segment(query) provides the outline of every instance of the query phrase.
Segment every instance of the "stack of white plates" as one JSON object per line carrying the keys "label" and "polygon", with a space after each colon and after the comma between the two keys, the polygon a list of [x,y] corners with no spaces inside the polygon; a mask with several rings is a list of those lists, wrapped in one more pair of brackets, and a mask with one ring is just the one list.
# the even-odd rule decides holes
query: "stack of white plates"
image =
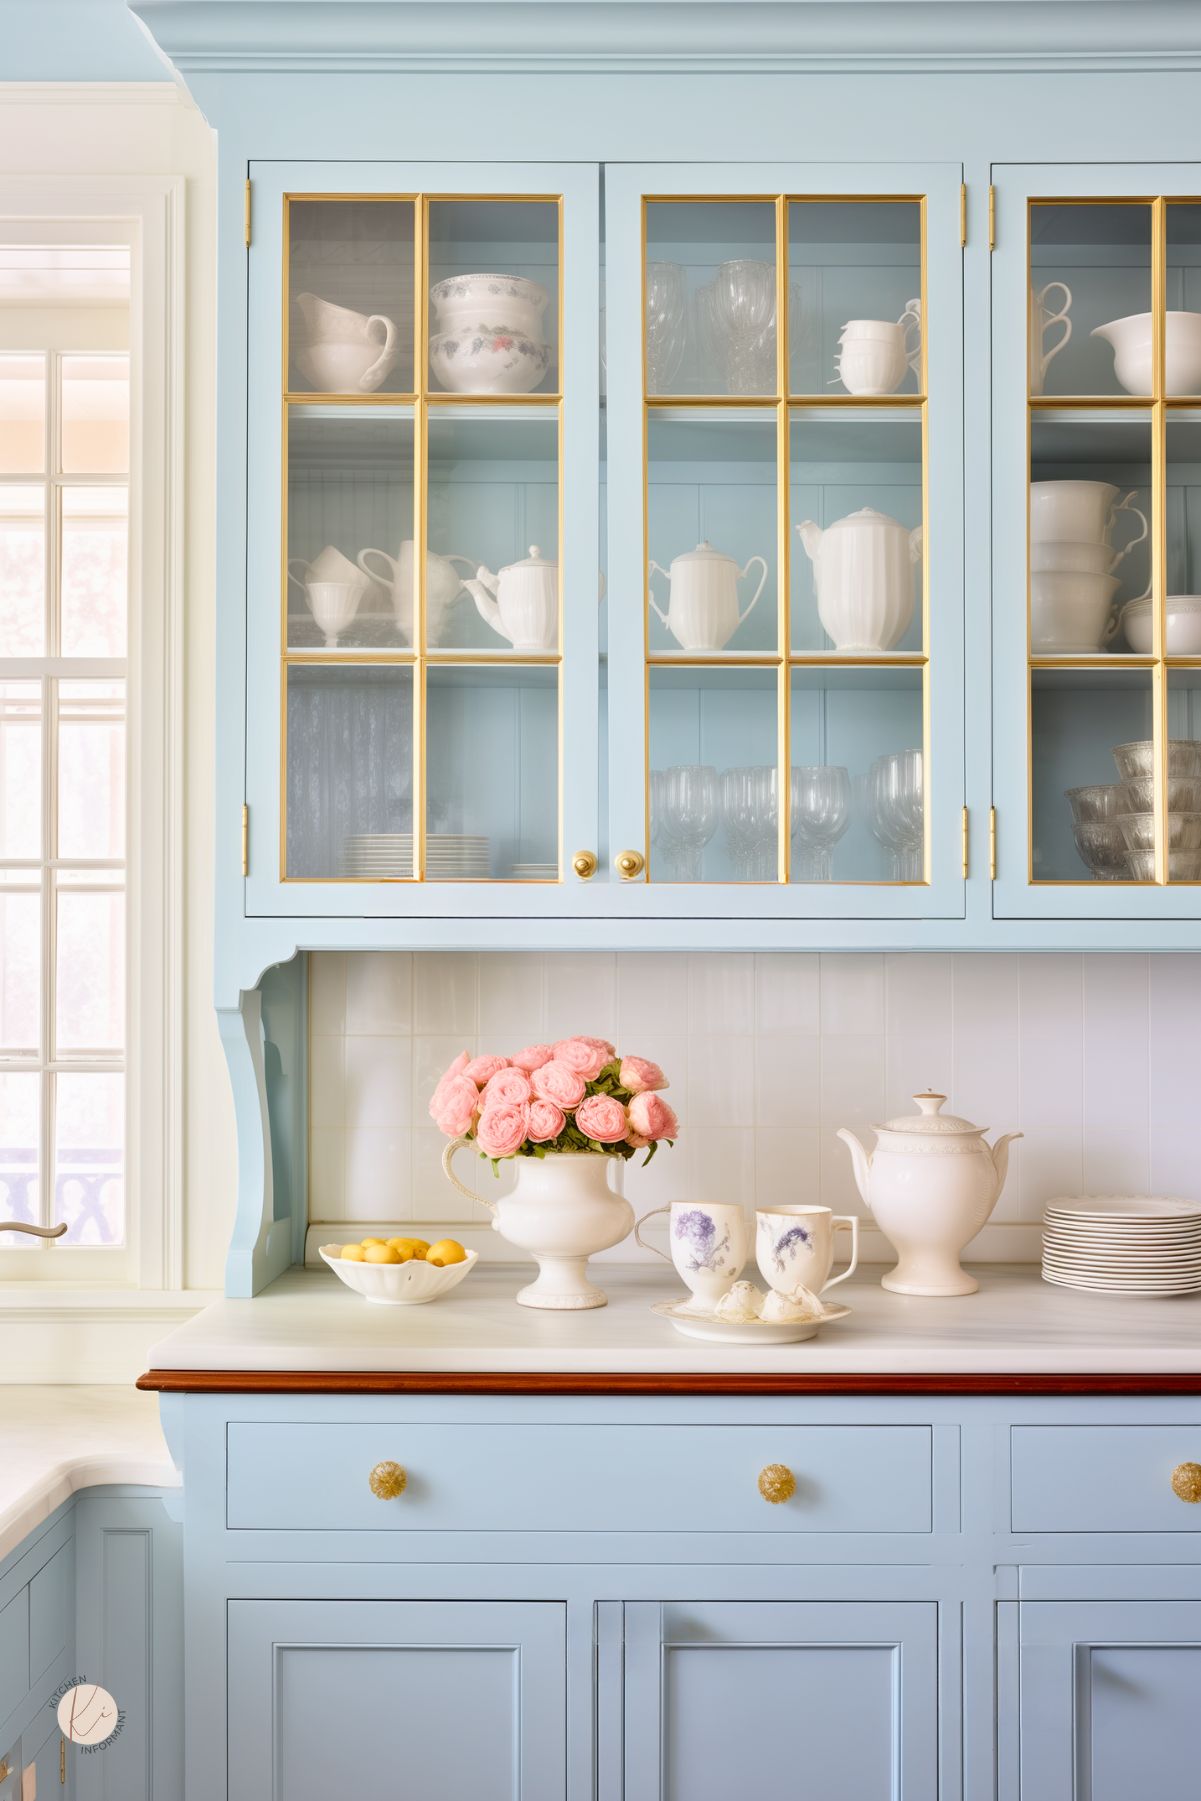
{"label": "stack of white plates", "polygon": [[1096,1292],[1165,1295],[1201,1292],[1201,1204],[1183,1199],[1134,1196],[1087,1196],[1050,1202],[1045,1209],[1042,1276],[1049,1283]]}
{"label": "stack of white plates", "polygon": [[[343,842],[340,874],[350,877],[381,880],[411,877],[413,870],[413,839],[411,833],[369,834],[348,837]],[[426,845],[426,875],[429,880],[483,879],[490,875],[490,842],[485,836],[428,834]]]}
{"label": "stack of white plates", "polygon": [[511,879],[518,881],[548,881],[557,879],[559,872],[557,862],[534,862],[514,862],[511,871]]}

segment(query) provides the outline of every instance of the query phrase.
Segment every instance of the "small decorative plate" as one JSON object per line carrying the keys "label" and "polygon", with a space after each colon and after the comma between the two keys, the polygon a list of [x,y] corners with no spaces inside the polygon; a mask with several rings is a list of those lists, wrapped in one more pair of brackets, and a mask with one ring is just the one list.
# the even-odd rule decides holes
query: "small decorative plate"
{"label": "small decorative plate", "polygon": [[663,1301],[653,1305],[651,1311],[656,1315],[669,1320],[678,1332],[687,1337],[708,1342],[747,1345],[789,1344],[802,1342],[813,1337],[822,1326],[847,1317],[853,1311],[847,1306],[826,1305],[820,1318],[796,1321],[727,1321],[678,1301]]}

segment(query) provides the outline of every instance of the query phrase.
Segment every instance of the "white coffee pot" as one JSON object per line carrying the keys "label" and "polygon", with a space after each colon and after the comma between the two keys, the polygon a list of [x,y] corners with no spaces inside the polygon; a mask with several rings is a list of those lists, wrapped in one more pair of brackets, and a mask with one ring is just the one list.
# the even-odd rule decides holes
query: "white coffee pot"
{"label": "white coffee pot", "polygon": [[528,557],[505,567],[496,575],[485,566],[478,567],[475,579],[465,579],[463,585],[472,596],[482,618],[517,651],[542,652],[555,649],[558,632],[558,568],[556,563],[544,558],[538,546],[530,546]]}
{"label": "white coffee pot", "polygon": [[[684,649],[695,651],[720,651],[750,614],[766,582],[769,567],[761,555],[753,555],[740,570],[734,558],[703,541],[693,550],[674,557],[667,572],[654,559],[649,562],[648,582],[656,571],[668,582],[669,596],[667,613],[660,608],[651,593],[650,606]],[[738,584],[756,564],[761,571],[758,583],[745,609],[740,612]]]}
{"label": "white coffee pot", "polygon": [[1002,1135],[991,1147],[984,1141],[984,1131],[965,1119],[941,1113],[946,1096],[928,1092],[913,1096],[919,1111],[876,1127],[877,1146],[871,1154],[845,1127],[836,1134],[851,1151],[856,1186],[898,1256],[897,1266],[882,1278],[882,1286],[895,1292],[931,1296],[971,1294],[979,1283],[959,1266],[960,1253],[988,1221],[1000,1196],[1007,1172],[1009,1143],[1023,1135],[1019,1132]]}
{"label": "white coffee pot", "polygon": [[893,518],[867,506],[823,528],[808,519],[796,527],[813,565],[819,618],[837,650],[859,653],[888,651],[901,639],[912,620],[915,598],[913,572],[922,552],[922,527],[907,529]]}
{"label": "white coffee pot", "polygon": [[[381,549],[367,547],[358,553],[358,566],[371,581],[384,588],[389,595],[399,630],[404,642],[412,644],[415,600],[415,543],[412,539],[402,541],[396,558]],[[440,644],[445,627],[448,610],[463,589],[464,581],[453,566],[461,563],[467,570],[476,567],[473,559],[454,553],[443,555],[427,550],[426,573],[426,636],[429,643]],[[372,558],[382,567],[372,567]]]}

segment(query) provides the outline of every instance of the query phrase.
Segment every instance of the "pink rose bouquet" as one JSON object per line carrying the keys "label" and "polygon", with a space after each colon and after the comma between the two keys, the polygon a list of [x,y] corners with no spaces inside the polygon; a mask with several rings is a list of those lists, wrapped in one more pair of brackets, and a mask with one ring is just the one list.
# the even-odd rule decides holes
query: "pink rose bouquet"
{"label": "pink rose bouquet", "polygon": [[659,1093],[669,1082],[658,1064],[637,1056],[620,1056],[608,1040],[578,1035],[554,1043],[528,1046],[509,1056],[459,1054],[437,1083],[429,1105],[430,1117],[447,1137],[471,1140],[495,1168],[500,1160],[521,1155],[542,1157],[555,1152],[588,1152],[629,1157],[644,1149],[648,1163],[661,1142],[673,1143],[679,1131],[677,1116]]}

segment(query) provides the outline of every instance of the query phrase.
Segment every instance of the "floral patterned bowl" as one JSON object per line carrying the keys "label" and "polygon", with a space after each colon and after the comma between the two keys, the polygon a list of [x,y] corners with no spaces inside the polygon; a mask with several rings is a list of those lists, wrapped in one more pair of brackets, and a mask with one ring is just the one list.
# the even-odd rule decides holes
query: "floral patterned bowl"
{"label": "floral patterned bowl", "polygon": [[548,347],[535,339],[499,326],[474,325],[463,331],[446,331],[430,339],[430,369],[443,388],[453,392],[477,394],[514,394],[531,392],[544,378],[551,358]]}
{"label": "floral patterned bowl", "polygon": [[485,273],[449,277],[435,284],[429,292],[440,330],[461,332],[485,319],[502,320],[507,328],[536,340],[542,336],[541,316],[548,302],[548,291],[539,284],[526,278],[502,274]]}

